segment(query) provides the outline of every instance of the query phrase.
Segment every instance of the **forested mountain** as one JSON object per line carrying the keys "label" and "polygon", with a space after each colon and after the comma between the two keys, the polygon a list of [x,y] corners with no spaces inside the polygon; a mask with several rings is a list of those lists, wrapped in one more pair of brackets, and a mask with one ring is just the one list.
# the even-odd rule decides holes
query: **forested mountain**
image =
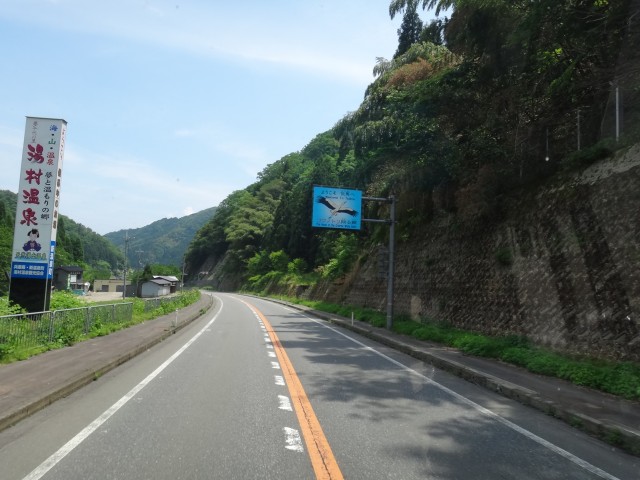
{"label": "forested mountain", "polygon": [[[294,270],[336,275],[345,274],[364,245],[384,241],[387,227],[367,225],[359,235],[311,228],[312,185],[327,185],[362,189],[367,196],[384,197],[394,194],[398,198],[399,242],[418,234],[434,217],[434,202],[453,214],[456,222],[488,222],[500,217],[502,195],[603,157],[638,138],[638,47],[640,19],[637,0],[602,0],[515,2],[503,0],[394,0],[390,2],[390,15],[403,15],[397,51],[391,60],[380,58],[373,69],[375,78],[357,111],[349,113],[330,130],[317,136],[301,151],[286,156],[265,168],[254,184],[225,198],[212,220],[197,233],[187,252],[188,271],[209,272],[210,280],[219,285],[233,276],[227,288],[257,284],[268,272]],[[424,26],[419,15],[421,7],[450,13]],[[367,205],[366,217],[389,218],[384,204]],[[620,98],[624,98],[624,121],[614,113],[620,109]]]}
{"label": "forested mountain", "polygon": [[[111,242],[84,226],[61,214],[57,232],[55,260],[55,266],[70,265],[79,265],[85,268],[85,278],[90,281],[94,278],[109,278],[112,272],[123,269],[123,254]],[[8,276],[10,269],[12,254],[13,234],[17,197],[15,193],[2,190],[0,194],[0,267],[3,273],[0,282],[0,293],[5,293],[8,288]]]}
{"label": "forested mountain", "polygon": [[124,251],[125,238],[127,238],[127,263],[134,268],[142,268],[146,265],[156,264],[169,265],[181,267],[185,251],[199,229],[213,217],[217,207],[212,207],[196,213],[179,218],[165,218],[154,222],[144,227],[107,233],[104,237],[111,241],[120,251]]}
{"label": "forested mountain", "polygon": [[0,275],[0,295],[4,294],[8,289],[8,276],[10,272],[10,268],[12,255],[13,233],[14,227],[14,216],[16,200],[16,195],[9,191],[0,190],[0,268],[2,272]]}
{"label": "forested mountain", "polygon": [[[112,275],[122,271],[124,264],[124,245],[125,231],[129,238],[127,251],[128,257],[127,263],[129,268],[142,269],[145,265],[156,264],[181,266],[185,250],[197,231],[215,214],[216,206],[181,218],[162,219],[142,228],[113,232],[103,236],[61,214],[57,234],[57,243],[55,259],[55,265],[79,265],[84,267],[86,280],[91,281],[95,278],[108,278]],[[0,294],[6,293],[8,286],[8,276],[10,269],[12,254],[13,233],[17,195],[11,191],[0,190],[0,267],[3,273],[0,279]]]}

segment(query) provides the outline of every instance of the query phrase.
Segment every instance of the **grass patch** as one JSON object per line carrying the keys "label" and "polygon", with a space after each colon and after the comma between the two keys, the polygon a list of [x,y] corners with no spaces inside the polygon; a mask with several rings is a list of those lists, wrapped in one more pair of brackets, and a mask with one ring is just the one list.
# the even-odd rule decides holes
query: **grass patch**
{"label": "grass patch", "polygon": [[640,400],[640,365],[632,362],[614,362],[585,358],[577,358],[557,353],[532,345],[527,338],[517,336],[491,337],[457,329],[445,324],[430,322],[426,323],[410,322],[394,322],[394,331],[422,340],[432,341],[456,348],[468,354],[500,360],[526,369],[537,374],[560,378],[579,385],[605,392],[631,400]]}
{"label": "grass patch", "polygon": [[[136,298],[107,303],[133,303],[132,314],[126,318],[110,319],[105,311],[95,317],[87,330],[84,317],[80,318],[71,318],[61,325],[55,325],[53,340],[50,336],[48,321],[12,320],[12,324],[5,326],[0,323],[0,363],[8,363],[26,359],[46,351],[65,347],[94,337],[103,336],[158,317],[172,313],[198,301],[200,297],[200,290],[186,290],[172,297],[162,298],[163,302],[151,310],[145,311],[145,301]],[[79,308],[72,302],[73,298],[64,297],[58,305],[62,304],[66,308]],[[83,302],[80,307],[90,307]],[[99,304],[91,304],[91,307]],[[25,342],[26,337],[29,341]]]}
{"label": "grass patch", "polygon": [[[517,336],[492,337],[455,328],[445,323],[429,321],[417,322],[398,315],[394,320],[392,331],[421,340],[434,342],[456,348],[467,354],[495,359],[524,368],[534,373],[563,379],[575,384],[609,393],[630,400],[640,400],[640,364],[629,362],[614,362],[585,358],[577,358],[557,353],[532,345],[526,337]],[[327,302],[302,300],[296,298],[278,297],[282,300],[307,306],[314,309],[351,318],[352,311],[356,320],[365,321],[377,327],[384,327],[386,323],[386,315],[376,310],[333,304]]]}

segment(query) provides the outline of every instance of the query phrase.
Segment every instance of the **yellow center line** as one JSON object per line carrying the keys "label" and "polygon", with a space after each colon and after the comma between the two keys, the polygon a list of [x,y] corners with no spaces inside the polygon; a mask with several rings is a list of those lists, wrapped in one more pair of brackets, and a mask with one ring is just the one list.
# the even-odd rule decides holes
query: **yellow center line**
{"label": "yellow center line", "polygon": [[262,313],[254,306],[247,304],[259,317],[265,326],[270,337],[288,387],[294,409],[296,413],[315,474],[317,479],[328,480],[342,480],[343,476],[324,433],[301,383],[285,350],[270,323]]}

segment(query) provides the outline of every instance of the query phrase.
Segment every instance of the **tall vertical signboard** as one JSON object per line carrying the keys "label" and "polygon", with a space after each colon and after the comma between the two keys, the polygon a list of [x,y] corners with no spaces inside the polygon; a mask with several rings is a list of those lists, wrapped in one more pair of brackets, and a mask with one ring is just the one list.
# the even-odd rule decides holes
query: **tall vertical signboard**
{"label": "tall vertical signboard", "polygon": [[59,213],[60,188],[67,123],[61,119],[27,117],[20,173],[12,255],[9,297],[10,301],[18,304],[30,312],[46,311],[49,307]]}

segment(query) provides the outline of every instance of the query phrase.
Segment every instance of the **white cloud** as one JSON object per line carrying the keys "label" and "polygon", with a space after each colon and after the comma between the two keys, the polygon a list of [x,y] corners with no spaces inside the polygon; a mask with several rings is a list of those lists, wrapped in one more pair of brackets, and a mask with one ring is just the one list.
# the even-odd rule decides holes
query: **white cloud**
{"label": "white cloud", "polygon": [[[395,28],[390,21],[384,23],[374,22],[367,12],[373,7],[365,2],[356,2],[352,5],[328,2],[325,9],[323,4],[291,5],[275,9],[267,4],[238,4],[222,5],[217,2],[192,2],[158,1],[132,2],[128,0],[112,0],[108,2],[91,2],[91,8],[86,8],[86,0],[69,0],[53,5],[32,0],[24,3],[15,1],[3,6],[0,16],[19,19],[69,31],[127,39],[202,56],[220,58],[244,63],[261,62],[309,72],[358,84],[371,81],[376,56],[385,55],[384,51],[371,52],[371,58],[361,56],[363,48],[369,51],[377,45],[384,45],[379,37],[395,36]],[[350,33],[348,29],[333,29],[330,24],[344,21],[339,17],[350,17],[356,34]]]}
{"label": "white cloud", "polygon": [[230,185],[224,177],[216,181],[215,176],[205,176],[201,178],[190,178],[187,183],[166,170],[158,170],[147,160],[120,154],[99,154],[70,148],[65,157],[61,197],[61,213],[83,224],[95,229],[96,223],[100,224],[98,233],[102,234],[121,229],[124,224],[134,228],[146,225],[157,219],[175,215],[170,212],[184,211],[185,215],[217,205],[234,190],[242,187]]}
{"label": "white cloud", "polygon": [[[59,58],[64,62],[66,75],[52,80],[50,87],[56,96],[41,88],[42,80],[32,75],[25,79],[8,73],[0,81],[8,99],[0,117],[0,187],[15,191],[18,183],[25,114],[65,117],[70,125],[62,182],[61,212],[101,233],[145,225],[174,213],[196,211],[219,204],[227,195],[252,183],[265,166],[298,149],[357,105],[371,80],[375,57],[394,53],[385,50],[396,40],[395,26],[387,20],[388,0],[324,0],[320,2],[224,2],[201,0],[4,0],[0,12],[0,24],[8,33],[4,36],[23,40],[7,44],[6,63],[16,69],[29,67],[24,55],[25,44],[34,49],[53,38],[60,38]],[[47,63],[48,57],[40,56],[38,62]]]}
{"label": "white cloud", "polygon": [[214,158],[223,158],[227,161],[233,161],[235,165],[246,173],[251,180],[255,179],[257,173],[261,171],[265,164],[274,160],[265,149],[252,143],[256,140],[250,136],[242,138],[222,125],[209,124],[200,126],[196,128],[182,127],[174,131],[175,136],[181,138],[187,138],[192,142],[198,142],[208,149]]}
{"label": "white cloud", "polygon": [[193,137],[197,135],[197,130],[195,130],[187,128],[181,128],[174,131],[174,135],[177,137]]}

